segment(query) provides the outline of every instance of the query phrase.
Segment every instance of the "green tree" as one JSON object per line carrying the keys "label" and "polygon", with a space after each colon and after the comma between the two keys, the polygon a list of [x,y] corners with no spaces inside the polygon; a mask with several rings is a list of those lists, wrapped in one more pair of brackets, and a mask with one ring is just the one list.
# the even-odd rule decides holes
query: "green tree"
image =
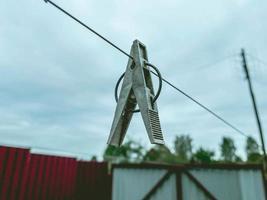
{"label": "green tree", "polygon": [[240,163],[243,162],[242,158],[240,156],[236,155],[235,160],[235,162],[239,163],[238,162]]}
{"label": "green tree", "polygon": [[174,146],[175,153],[179,160],[185,162],[189,161],[192,155],[192,138],[188,135],[180,135],[175,137]]}
{"label": "green tree", "polygon": [[221,156],[223,160],[223,161],[230,162],[234,162],[236,159],[236,149],[233,139],[229,137],[223,137],[222,139],[222,143],[220,145]]}
{"label": "green tree", "polygon": [[94,155],[91,157],[91,161],[97,161],[97,157],[98,156]]}
{"label": "green tree", "polygon": [[169,148],[164,145],[156,145],[149,150],[148,150],[144,156],[143,161],[146,162],[166,163],[175,163],[177,162],[177,158],[176,157],[169,149]]}
{"label": "green tree", "polygon": [[142,160],[144,153],[144,147],[136,141],[130,140],[126,142],[126,143],[119,147],[111,146],[112,145],[107,146],[107,147],[104,153],[103,157],[105,161],[113,162],[117,163],[124,162],[139,162]]}
{"label": "green tree", "polygon": [[201,147],[193,154],[192,161],[194,162],[201,163],[205,163],[207,164],[212,162],[213,160],[214,155],[215,155],[214,151],[207,150]]}
{"label": "green tree", "polygon": [[247,138],[246,143],[246,147],[245,147],[247,158],[247,162],[260,162],[262,161],[262,157],[259,150],[259,146],[255,139],[251,136]]}

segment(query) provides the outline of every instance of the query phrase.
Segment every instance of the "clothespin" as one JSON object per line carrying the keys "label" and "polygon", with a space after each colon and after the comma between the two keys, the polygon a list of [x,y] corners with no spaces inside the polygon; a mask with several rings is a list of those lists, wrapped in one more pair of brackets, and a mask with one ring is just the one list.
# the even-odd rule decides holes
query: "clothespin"
{"label": "clothespin", "polygon": [[[108,141],[107,143],[114,146],[120,146],[125,136],[132,117],[134,112],[141,112],[142,117],[148,135],[151,143],[156,144],[164,144],[164,142],[161,128],[156,101],[159,95],[161,88],[162,83],[162,79],[160,74],[156,67],[149,63],[148,62],[146,47],[142,43],[137,40],[136,39],[133,43],[131,50],[131,55],[133,59],[130,58],[127,66],[126,71],[120,79],[121,81],[124,75],[123,83],[120,92],[119,99],[117,96],[117,105]],[[160,82],[158,91],[155,95],[153,87],[150,70],[150,66],[157,72]],[[138,104],[139,110],[134,110]],[[116,90],[118,89],[119,81],[116,86]]]}

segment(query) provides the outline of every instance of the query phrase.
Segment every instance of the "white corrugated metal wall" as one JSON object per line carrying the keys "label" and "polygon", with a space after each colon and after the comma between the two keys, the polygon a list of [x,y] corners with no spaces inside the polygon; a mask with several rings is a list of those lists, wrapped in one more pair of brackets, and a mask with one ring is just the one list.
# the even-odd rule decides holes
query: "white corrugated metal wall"
{"label": "white corrugated metal wall", "polygon": [[151,200],[175,200],[177,198],[176,189],[176,177],[174,174],[170,176],[157,191],[151,198]]}
{"label": "white corrugated metal wall", "polygon": [[197,187],[187,176],[183,174],[182,177],[182,186],[183,200],[210,200],[210,198],[206,196],[204,192]]}
{"label": "white corrugated metal wall", "polygon": [[258,200],[265,199],[264,192],[264,187],[262,174],[258,171],[253,170],[249,170],[243,171],[245,170],[240,170],[239,173],[240,189],[241,187],[242,200],[247,200],[256,199]]}
{"label": "white corrugated metal wall", "polygon": [[[260,169],[224,169],[190,168],[189,172],[215,197],[220,200],[265,200],[265,194],[262,173]],[[164,175],[168,172],[167,168],[157,169],[153,167],[149,168],[138,168],[138,164],[133,167],[125,168],[115,167],[113,171],[113,179],[112,200],[141,200]],[[173,200],[177,199],[176,175],[172,174],[150,199],[153,200]],[[182,190],[183,200],[209,200],[209,199],[202,190],[197,187],[184,173],[182,176]]]}
{"label": "white corrugated metal wall", "polygon": [[[161,169],[125,169],[119,168],[114,170],[113,176],[113,180],[112,199],[115,200],[141,200],[151,189],[167,172],[167,170]],[[176,175],[171,175],[164,183],[160,189],[153,195],[151,199],[156,200],[171,200],[176,199]]]}
{"label": "white corrugated metal wall", "polygon": [[219,199],[226,200],[253,200],[251,199],[260,200],[265,200],[264,186],[261,171],[259,170],[247,170],[241,169],[237,170],[211,169],[194,169],[189,171],[213,194]]}

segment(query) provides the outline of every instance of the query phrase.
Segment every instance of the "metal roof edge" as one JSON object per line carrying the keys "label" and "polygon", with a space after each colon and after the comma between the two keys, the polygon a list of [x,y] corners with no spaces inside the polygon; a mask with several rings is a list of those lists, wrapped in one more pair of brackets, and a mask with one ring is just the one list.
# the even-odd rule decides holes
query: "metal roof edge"
{"label": "metal roof edge", "polygon": [[242,170],[240,169],[247,170],[262,170],[263,165],[259,164],[255,164],[247,163],[243,164],[231,163],[224,163],[204,164],[175,164],[177,165],[172,164],[168,164],[150,163],[139,163],[141,164],[133,163],[122,163],[120,164],[112,164],[112,172],[114,168],[118,168],[145,169],[168,169],[166,170],[173,169],[179,170],[188,169],[217,169],[236,170]]}

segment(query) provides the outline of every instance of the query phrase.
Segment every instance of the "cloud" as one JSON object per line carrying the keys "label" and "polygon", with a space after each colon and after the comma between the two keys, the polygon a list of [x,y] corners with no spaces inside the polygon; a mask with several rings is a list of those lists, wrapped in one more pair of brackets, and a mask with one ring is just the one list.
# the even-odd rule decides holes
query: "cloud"
{"label": "cloud", "polygon": [[[101,156],[105,147],[116,105],[113,94],[115,84],[120,75],[126,69],[127,58],[98,38],[48,4],[36,0],[19,1],[12,0],[0,2],[0,115],[0,132],[1,142],[18,144],[35,147],[39,146],[66,151],[87,153],[86,155],[74,154],[83,158],[88,158],[88,154]],[[158,67],[166,78],[245,131],[258,137],[250,99],[238,56],[241,47],[245,47],[250,53],[264,59],[267,52],[265,45],[267,29],[262,19],[266,18],[266,2],[242,1],[224,1],[220,3],[209,0],[202,2],[168,0],[154,1],[124,1],[118,0],[105,2],[80,0],[76,1],[54,1],[129,52],[133,40],[137,38],[147,45],[150,61]],[[242,155],[244,139],[232,130],[181,95],[165,85],[158,103],[163,130],[167,145],[171,146],[175,134],[188,133],[193,137],[195,147],[202,146],[218,151],[217,147],[222,135],[229,135],[237,140],[239,151]],[[252,71],[255,91],[263,124],[266,124],[267,115],[265,74],[256,70],[253,63]],[[145,132],[142,120],[138,114],[132,120],[128,133],[129,137],[142,141],[147,147],[151,146]],[[215,63],[218,58],[228,57],[225,61]],[[204,67],[214,62],[214,67]],[[263,67],[263,73],[267,70]]]}

